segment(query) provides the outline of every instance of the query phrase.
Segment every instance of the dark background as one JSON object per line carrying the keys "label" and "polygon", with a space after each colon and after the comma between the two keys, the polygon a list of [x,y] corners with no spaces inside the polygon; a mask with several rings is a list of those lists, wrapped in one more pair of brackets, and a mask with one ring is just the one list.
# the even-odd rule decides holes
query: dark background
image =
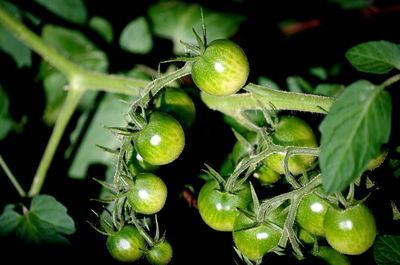
{"label": "dark background", "polygon": [[[259,75],[266,75],[284,88],[287,75],[307,75],[308,67],[321,66],[329,68],[338,63],[342,64],[342,75],[331,78],[327,81],[347,84],[363,78],[379,84],[385,77],[359,73],[348,64],[344,55],[349,48],[361,42],[385,39],[399,44],[398,23],[399,12],[389,12],[368,17],[360,10],[346,11],[333,4],[323,0],[297,1],[244,1],[240,3],[232,1],[215,1],[200,1],[204,7],[219,11],[243,14],[247,19],[232,39],[241,45],[249,58],[251,70],[249,81],[256,82]],[[198,98],[194,96],[198,118],[187,137],[187,143],[183,154],[177,161],[160,169],[160,175],[166,176],[165,181],[170,191],[166,206],[158,215],[162,228],[167,229],[167,237],[175,249],[173,264],[234,264],[231,234],[213,231],[204,224],[195,208],[188,205],[181,195],[185,184],[191,184],[197,193],[203,182],[198,176],[206,163],[215,168],[219,167],[230,151],[235,141],[229,126],[222,122],[222,115],[207,109]],[[90,179],[103,177],[105,168],[101,165],[92,165],[87,180],[81,181],[69,179],[66,173],[70,162],[64,160],[63,153],[68,144],[66,138],[61,144],[49,172],[42,193],[52,195],[67,207],[76,224],[76,233],[69,237],[72,246],[27,245],[13,237],[0,238],[3,264],[22,264],[26,262],[39,262],[46,264],[62,262],[80,262],[88,264],[104,263],[117,264],[109,255],[105,247],[105,237],[94,231],[86,222],[95,220],[90,210],[99,208],[99,204],[89,200],[97,197],[100,187]],[[18,101],[18,108],[11,106],[11,111],[16,120],[25,113],[29,113],[29,119],[22,134],[11,133],[5,141],[0,142],[0,152],[25,189],[29,186],[51,132],[41,121],[45,103],[41,83],[34,82],[40,58],[34,54],[32,69],[17,69],[12,59],[1,52],[0,57],[2,67],[0,78],[4,87],[16,87],[8,92],[11,102]],[[156,38],[154,50],[148,55],[132,55],[122,51],[116,43],[109,45],[85,28],[69,24],[46,11],[36,4],[18,0],[17,4],[44,19],[48,22],[82,30],[103,50],[110,56],[110,73],[129,69],[138,62],[156,68],[159,62],[171,57],[172,45],[168,40]],[[397,184],[386,166],[370,175],[377,185],[367,204],[376,213],[380,234],[399,232],[398,223],[391,220],[391,210],[387,200],[392,199],[399,202],[399,197],[396,193]],[[102,1],[88,0],[89,16],[96,15],[105,17],[113,23],[115,36],[119,35],[125,25],[137,16],[146,14],[146,10],[154,1]],[[283,35],[278,23],[290,19],[301,21],[319,20],[321,25],[289,36]],[[5,176],[0,171],[0,206],[21,200]],[[317,126],[323,116],[304,113],[295,113],[310,123],[318,134]],[[293,264],[297,262],[291,255],[278,258],[271,254],[269,264]],[[371,250],[364,255],[351,258],[353,264],[371,264],[373,259]],[[399,144],[397,125],[394,125],[389,155],[396,156],[392,149]],[[398,119],[397,88],[389,88],[394,103],[393,118]],[[399,1],[376,1],[376,5],[391,6]],[[76,113],[65,135],[69,135],[78,117]],[[298,264],[319,264],[317,260],[308,259]],[[318,82],[310,76],[309,81]]]}

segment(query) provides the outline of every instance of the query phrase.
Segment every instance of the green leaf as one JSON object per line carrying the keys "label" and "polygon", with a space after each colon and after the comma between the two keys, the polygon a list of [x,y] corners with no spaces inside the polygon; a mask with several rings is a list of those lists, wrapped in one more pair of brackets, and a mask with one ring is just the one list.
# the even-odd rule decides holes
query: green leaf
{"label": "green leaf", "polygon": [[124,50],[133,53],[142,54],[146,54],[152,50],[153,46],[153,42],[151,34],[148,23],[145,17],[141,16],[132,21],[126,25],[121,34],[119,41],[120,47]]}
{"label": "green leaf", "polygon": [[53,197],[48,195],[39,195],[32,198],[30,209],[23,208],[24,214],[23,215],[15,211],[16,206],[11,204],[6,206],[3,213],[0,217],[0,235],[5,236],[13,232],[15,232],[21,239],[30,243],[38,243],[43,242],[67,244],[68,240],[63,236],[73,234],[75,231],[75,225],[73,220],[67,213],[67,209]]}
{"label": "green leaf", "polygon": [[47,9],[53,13],[66,20],[78,24],[85,24],[87,17],[87,10],[85,4],[83,0],[36,0],[34,1],[43,6]]}
{"label": "green leaf", "polygon": [[14,232],[23,218],[20,214],[14,211],[15,205],[13,204],[10,204],[6,205],[3,212],[0,217],[0,236],[6,236]]}
{"label": "green leaf", "polygon": [[378,237],[374,245],[373,251],[375,262],[379,265],[391,265],[400,264],[400,236],[396,235],[384,235]]}
{"label": "green leaf", "polygon": [[288,88],[288,90],[292,92],[304,93],[311,93],[313,90],[313,88],[310,83],[309,83],[303,78],[299,76],[288,76],[286,80]]}
{"label": "green leaf", "polygon": [[343,9],[361,9],[369,7],[371,5],[371,1],[367,0],[329,0],[327,1],[332,2],[337,4]]}
{"label": "green leaf", "polygon": [[258,85],[267,87],[271,89],[280,90],[281,90],[279,86],[279,85],[269,78],[263,76],[259,76],[257,82],[258,80]]}
{"label": "green leaf", "polygon": [[[4,26],[0,25],[0,50],[10,55],[14,60],[18,68],[21,68],[25,66],[30,67],[32,63],[31,56],[32,52],[27,46],[7,30]],[[21,14],[19,9],[14,5],[8,2],[2,1],[0,5],[14,15],[15,19],[22,20]]]}
{"label": "green leaf", "polygon": [[338,97],[343,93],[345,86],[341,84],[327,84],[323,83],[325,84],[320,84],[314,89],[313,94],[331,97]]}
{"label": "green leaf", "polygon": [[102,36],[107,43],[111,43],[113,39],[113,29],[112,25],[109,21],[102,17],[94,16],[89,21],[89,27],[99,34],[101,36]]}
{"label": "green leaf", "polygon": [[[100,72],[106,72],[108,68],[108,62],[107,55],[96,47],[95,45],[80,32],[62,27],[51,25],[44,25],[42,33],[42,37],[46,42],[76,63],[89,70]],[[66,96],[65,86],[68,84],[66,78],[62,73],[50,66],[47,62],[43,61],[41,65],[39,75],[43,80],[46,98],[46,106],[43,119],[48,125],[54,124]],[[97,94],[95,91],[88,91],[83,96],[78,107],[81,109],[86,109],[92,107]]]}
{"label": "green leaf", "polygon": [[315,66],[317,67],[313,67],[309,68],[309,73],[317,77],[322,80],[326,80],[328,77],[328,73],[325,68],[320,66]]}
{"label": "green leaf", "polygon": [[372,41],[370,42],[362,43],[353,47],[346,52],[346,57],[353,66],[359,71],[377,74],[384,74],[390,72],[394,68],[400,69],[400,46],[396,44],[386,41]]}
{"label": "green leaf", "polygon": [[5,91],[3,89],[1,85],[0,86],[0,125],[1,123],[0,130],[0,140],[3,140],[13,128],[14,121],[12,119],[9,114],[9,98]]}
{"label": "green leaf", "polygon": [[382,144],[387,143],[390,135],[391,125],[391,112],[392,108],[390,95],[386,91],[376,88],[371,82],[364,80],[360,80],[347,87],[344,92],[331,107],[330,111],[320,125],[319,129],[321,133],[320,163],[323,179],[323,187],[326,192],[332,193],[341,191],[364,172],[370,160],[377,156],[380,152]]}
{"label": "green leaf", "polygon": [[129,97],[111,94],[106,94],[102,100],[94,115],[94,116],[86,130],[81,143],[80,143],[68,172],[68,174],[71,178],[82,179],[86,177],[89,166],[95,164],[101,164],[112,168],[116,162],[113,155],[95,146],[98,144],[113,149],[118,148],[120,144],[116,136],[111,134],[111,132],[104,127],[122,127],[126,126],[124,115],[127,110],[128,106],[127,104],[122,102],[120,99],[129,100]]}
{"label": "green leaf", "polygon": [[[176,1],[172,2],[162,2],[154,5],[149,8],[148,13],[155,34],[160,37],[172,40],[174,45],[174,54],[182,54],[186,51],[179,41],[183,41],[189,43],[196,43],[196,40],[192,30],[193,27],[198,32],[202,32],[202,22],[201,18],[200,5],[196,4],[188,4],[183,2]],[[239,24],[246,19],[243,15],[229,13],[217,12],[204,8],[203,8],[204,19],[207,30],[207,39],[210,41],[221,38],[229,38],[238,30]]]}

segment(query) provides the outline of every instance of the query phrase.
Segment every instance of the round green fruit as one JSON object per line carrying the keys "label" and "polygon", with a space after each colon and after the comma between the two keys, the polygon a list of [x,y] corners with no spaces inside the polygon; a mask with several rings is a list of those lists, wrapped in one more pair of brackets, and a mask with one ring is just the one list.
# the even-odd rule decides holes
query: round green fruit
{"label": "round green fruit", "polygon": [[134,144],[137,152],[145,161],[153,165],[165,165],[177,159],[182,152],[185,144],[185,137],[183,129],[177,120],[168,114],[160,112],[153,112],[150,117],[149,121],[145,127],[134,136]]}
{"label": "round green fruit", "polygon": [[249,74],[249,64],[246,55],[240,47],[232,41],[224,39],[219,39],[211,42],[206,48],[205,52],[201,55],[198,56],[192,67],[191,75],[194,82],[199,89],[211,95],[220,96],[227,96],[235,93],[245,85]]}
{"label": "round green fruit", "polygon": [[[303,120],[294,116],[282,116],[279,121],[279,122],[275,128],[275,131],[271,134],[272,142],[277,145],[285,146],[306,147],[316,147],[318,146],[316,138],[310,126]],[[316,159],[316,157],[312,155],[294,155],[289,158],[289,171],[294,175],[298,175],[304,172]],[[284,162],[285,154],[277,153],[273,153],[265,159],[266,165],[279,174],[284,174]]]}
{"label": "round green fruit", "polygon": [[172,247],[168,241],[164,240],[163,242],[158,244],[153,247],[147,252],[146,257],[150,264],[155,265],[164,265],[168,264],[171,260],[173,255],[173,251]]}
{"label": "round green fruit", "polygon": [[143,256],[146,244],[144,238],[140,234],[138,230],[133,226],[128,225],[123,227],[120,231],[116,232],[108,237],[106,242],[106,246],[108,250],[112,257],[118,261],[123,262],[133,262],[139,259]]}
{"label": "round green fruit", "polygon": [[334,249],[344,254],[353,255],[358,255],[363,253],[369,249],[373,245],[377,232],[375,218],[368,208],[363,204],[358,204],[358,205],[347,208],[343,210],[335,207],[330,207],[325,216],[324,227],[326,240]]}
{"label": "round green fruit", "polygon": [[132,208],[137,212],[143,214],[154,214],[161,210],[166,202],[167,194],[167,188],[165,184],[162,179],[155,175],[151,173],[141,173],[136,176],[133,185],[127,195],[127,199]]}
{"label": "round green fruit", "polygon": [[252,199],[251,198],[250,186],[246,183],[233,192],[222,191],[216,181],[213,180],[209,181],[201,188],[198,199],[198,207],[201,217],[206,224],[217,231],[232,231],[236,217],[238,216],[239,212],[237,208],[245,209]]}

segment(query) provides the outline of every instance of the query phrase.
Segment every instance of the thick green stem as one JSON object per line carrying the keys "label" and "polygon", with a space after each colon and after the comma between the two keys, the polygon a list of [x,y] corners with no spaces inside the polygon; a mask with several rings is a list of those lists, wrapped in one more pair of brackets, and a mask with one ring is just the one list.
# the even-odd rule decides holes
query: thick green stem
{"label": "thick green stem", "polygon": [[1,155],[0,156],[0,167],[2,167],[5,173],[21,197],[25,197],[26,196],[26,192],[24,190],[20,185],[16,178],[15,177],[12,173],[3,159]]}
{"label": "thick green stem", "polygon": [[275,90],[260,86],[251,83],[243,88],[248,92],[222,97],[214,96],[204,93],[200,94],[204,103],[211,109],[219,111],[234,118],[246,127],[246,123],[243,119],[242,112],[246,110],[255,110],[270,109],[303,111],[326,114],[335,100],[334,98],[320,96],[316,95],[290,92]]}
{"label": "thick green stem", "polygon": [[62,137],[66,127],[83,93],[83,90],[71,88],[68,92],[68,94],[60,113],[58,117],[54,128],[41,160],[38,168],[35,175],[31,186],[28,195],[31,197],[39,194],[44,182],[49,167],[51,163],[59,143]]}

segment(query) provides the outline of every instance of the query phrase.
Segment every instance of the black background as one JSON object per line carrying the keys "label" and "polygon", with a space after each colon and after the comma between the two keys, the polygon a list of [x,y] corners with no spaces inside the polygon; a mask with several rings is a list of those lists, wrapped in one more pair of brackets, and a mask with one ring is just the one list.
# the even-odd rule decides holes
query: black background
{"label": "black background", "polygon": [[[230,1],[214,1],[201,1],[204,7],[219,11],[243,14],[247,19],[232,39],[241,45],[249,58],[251,70],[249,81],[256,82],[259,75],[266,75],[285,88],[285,78],[290,75],[307,75],[307,68],[314,66],[323,66],[328,68],[338,63],[342,64],[344,74],[327,81],[346,84],[364,78],[376,83],[383,82],[385,77],[359,73],[348,64],[344,56],[348,48],[365,41],[386,40],[399,43],[398,20],[399,12],[379,14],[367,19],[360,10],[345,11],[324,0],[297,1],[293,0],[275,1],[245,1],[241,3]],[[169,196],[165,207],[159,214],[160,225],[167,230],[167,237],[175,249],[173,264],[234,264],[231,234],[213,231],[204,224],[195,208],[189,206],[181,196],[185,184],[191,184],[198,193],[203,182],[197,177],[206,163],[215,168],[219,167],[231,149],[235,140],[228,125],[222,122],[221,115],[206,108],[198,98],[194,96],[197,112],[197,119],[187,138],[186,147],[181,157],[175,162],[160,169],[160,175],[164,176],[169,190]],[[63,153],[68,144],[66,136],[49,170],[42,194],[50,194],[66,206],[76,225],[77,232],[69,237],[71,246],[27,245],[12,236],[0,239],[3,264],[22,264],[26,262],[39,262],[43,263],[70,262],[118,264],[107,253],[104,236],[94,231],[85,221],[95,221],[90,210],[100,207],[90,198],[96,198],[101,187],[90,179],[104,177],[105,168],[101,165],[92,165],[87,180],[81,181],[69,179],[66,173],[71,161],[64,161]],[[22,134],[11,133],[6,140],[0,143],[0,152],[25,189],[29,186],[51,132],[41,121],[45,101],[41,83],[34,81],[40,57],[33,55],[33,69],[17,69],[12,59],[4,54],[0,54],[1,68],[0,79],[11,99],[11,114],[17,120],[25,113],[29,113],[29,119]],[[48,12],[38,5],[27,1],[17,0],[17,4],[42,18],[47,22],[81,30],[109,55],[111,72],[130,69],[137,62],[156,68],[159,61],[171,58],[172,44],[167,40],[155,38],[155,47],[150,55],[132,55],[122,51],[115,40],[110,46],[85,27],[69,24]],[[400,183],[391,177],[387,166],[370,174],[377,185],[368,203],[377,217],[380,234],[398,233],[398,222],[391,221],[391,210],[387,200],[392,199],[399,202],[399,197],[396,193]],[[113,23],[116,40],[126,24],[139,15],[145,15],[147,8],[155,1],[103,1],[87,0],[89,16],[103,16]],[[320,18],[321,26],[289,36],[284,36],[277,24],[288,19],[307,21]],[[21,201],[4,174],[0,171],[0,206]],[[290,256],[278,257],[271,254],[269,264],[296,264],[296,260]],[[295,113],[310,122],[318,135],[317,126],[323,115]],[[353,264],[372,264],[372,250],[363,255],[351,258]],[[399,145],[397,125],[394,121],[389,155],[396,155],[392,148]],[[397,88],[388,88],[394,101],[393,120],[398,119]],[[65,135],[73,129],[80,114],[76,112]],[[376,5],[391,5],[398,1],[376,1]],[[298,264],[319,264],[318,260],[308,259]],[[317,81],[308,75],[311,82]],[[37,28],[28,25],[38,33]]]}

